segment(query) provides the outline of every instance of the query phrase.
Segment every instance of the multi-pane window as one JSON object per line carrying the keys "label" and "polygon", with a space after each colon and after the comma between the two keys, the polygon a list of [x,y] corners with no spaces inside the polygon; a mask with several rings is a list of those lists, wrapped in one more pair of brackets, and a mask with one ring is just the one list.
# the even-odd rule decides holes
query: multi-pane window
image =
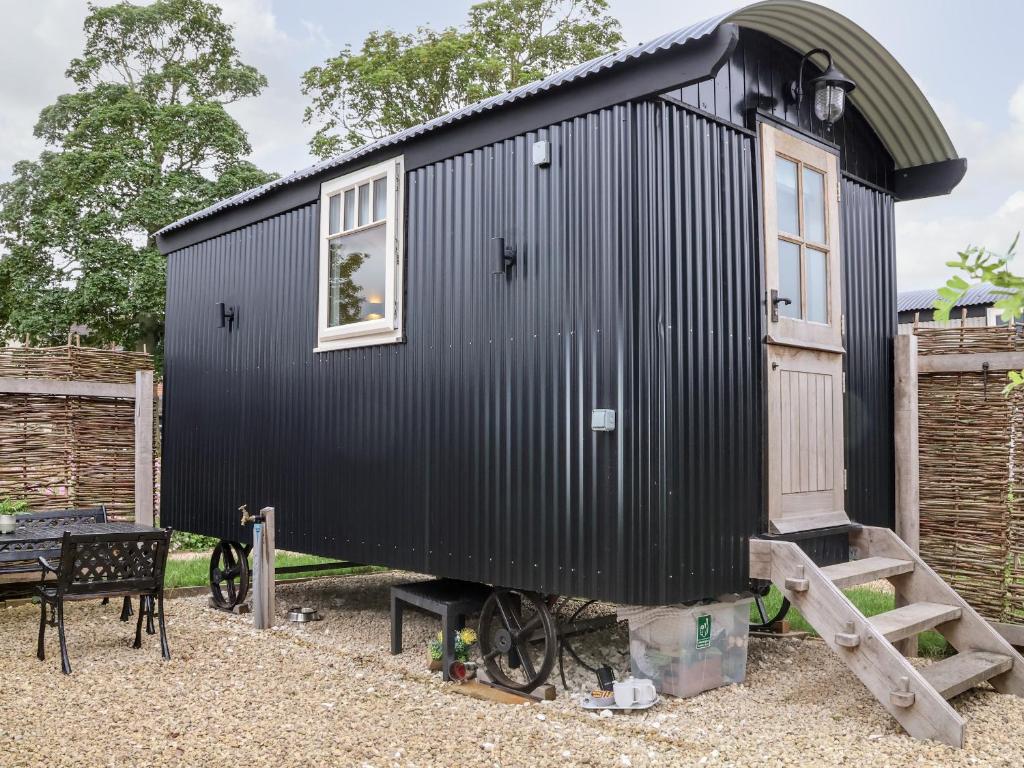
{"label": "multi-pane window", "polygon": [[323,184],[321,192],[321,265],[318,351],[392,342],[401,340],[401,157],[347,175]]}
{"label": "multi-pane window", "polygon": [[826,221],[825,173],[802,162],[777,153],[775,169],[778,244],[778,262],[779,296],[789,300],[788,304],[782,303],[779,307],[779,316],[811,322],[826,324],[830,322],[829,292],[829,234]]}

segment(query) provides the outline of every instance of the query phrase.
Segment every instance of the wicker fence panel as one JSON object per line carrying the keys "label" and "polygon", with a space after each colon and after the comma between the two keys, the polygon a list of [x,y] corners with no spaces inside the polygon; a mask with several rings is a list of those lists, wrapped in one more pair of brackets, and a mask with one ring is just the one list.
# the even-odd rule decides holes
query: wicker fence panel
{"label": "wicker fence panel", "polygon": [[[134,401],[127,399],[0,394],[0,496],[27,500],[31,509],[48,510],[105,504],[112,518],[130,519],[134,514]],[[73,347],[0,349],[0,377],[12,377],[90,381],[109,383],[134,383],[136,369],[152,370],[152,357],[144,354]]]}
{"label": "wicker fence panel", "polygon": [[[989,619],[1013,623],[1024,621],[1024,523],[1020,500],[1024,485],[1024,399],[1019,393],[1006,397],[1001,393],[1006,382],[1005,371],[981,369],[975,373],[923,373],[919,374],[920,517],[920,545],[922,557],[981,614]],[[918,331],[918,349],[921,356],[1008,351],[1024,347],[1017,335],[1007,328],[945,328]]]}

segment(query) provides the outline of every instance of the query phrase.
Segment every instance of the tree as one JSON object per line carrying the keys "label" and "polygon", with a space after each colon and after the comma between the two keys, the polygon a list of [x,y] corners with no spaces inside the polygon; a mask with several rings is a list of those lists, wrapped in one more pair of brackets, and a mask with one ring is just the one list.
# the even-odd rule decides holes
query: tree
{"label": "tree", "polygon": [[91,343],[118,343],[130,348],[143,341],[155,352],[162,339],[164,304],[164,261],[155,248],[154,233],[167,224],[218,199],[271,179],[243,158],[251,151],[245,131],[226,111],[225,104],[258,94],[267,83],[262,73],[240,61],[230,26],[221,20],[219,8],[202,0],[159,0],[143,7],[124,2],[108,7],[89,6],[83,54],[71,61],[66,73],[77,88],[41,111],[34,133],[48,145],[36,160],[16,163],[12,180],[0,186],[0,241],[7,251],[0,263],[0,336],[30,337],[36,344],[65,341],[71,323],[89,325]]}
{"label": "tree", "polygon": [[312,99],[305,111],[305,121],[319,126],[309,145],[314,155],[325,158],[439,116],[489,96],[495,95],[608,52],[622,43],[619,23],[608,14],[607,0],[487,0],[472,7],[462,29],[451,27],[438,31],[425,26],[408,35],[389,30],[371,32],[357,54],[348,46],[338,55],[304,73],[301,90]]}
{"label": "tree", "polygon": [[[963,272],[969,279],[991,285],[1001,297],[993,306],[1000,311],[1002,319],[1009,324],[1013,323],[1024,314],[1024,278],[1010,272],[1009,265],[1015,254],[1020,238],[1019,232],[1003,255],[982,247],[972,246],[958,253],[958,259],[947,262],[948,266]],[[963,276],[955,275],[938,291],[940,297],[935,303],[934,320],[946,322],[951,312],[971,286]],[[1008,383],[1004,389],[1005,394],[1024,386],[1024,371],[1008,371]]]}

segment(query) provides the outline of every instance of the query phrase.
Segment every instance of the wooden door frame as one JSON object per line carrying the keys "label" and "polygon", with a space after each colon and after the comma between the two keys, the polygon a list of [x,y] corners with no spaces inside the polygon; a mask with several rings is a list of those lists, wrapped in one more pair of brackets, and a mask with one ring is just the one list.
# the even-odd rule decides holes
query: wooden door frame
{"label": "wooden door frame", "polygon": [[[845,297],[843,293],[841,189],[843,174],[840,162],[840,149],[837,145],[781,120],[773,115],[757,110],[753,116],[754,147],[755,213],[760,238],[758,271],[760,279],[760,298],[762,333],[762,370],[764,374],[761,388],[764,418],[762,424],[763,465],[762,472],[765,500],[762,513],[762,530],[768,532],[772,525],[773,464],[771,460],[772,426],[772,396],[771,362],[787,347],[801,348],[810,353],[831,353],[840,357],[839,367],[841,380],[838,415],[843,426],[836,438],[835,450],[839,458],[842,485],[837,490],[842,500],[842,515],[822,515],[820,529],[850,522],[846,514],[845,385],[846,366],[845,345]],[[766,155],[762,130],[765,126],[809,145],[812,149],[829,155],[828,175],[835,178],[835,190],[826,213],[829,236],[830,266],[834,268],[829,277],[830,289],[830,325],[834,326],[834,336],[826,340],[794,342],[786,338],[773,338],[771,334],[770,301],[771,277],[767,269],[769,244],[767,235],[768,213],[766,208],[764,166]],[[775,151],[772,145],[770,152],[774,157]]]}

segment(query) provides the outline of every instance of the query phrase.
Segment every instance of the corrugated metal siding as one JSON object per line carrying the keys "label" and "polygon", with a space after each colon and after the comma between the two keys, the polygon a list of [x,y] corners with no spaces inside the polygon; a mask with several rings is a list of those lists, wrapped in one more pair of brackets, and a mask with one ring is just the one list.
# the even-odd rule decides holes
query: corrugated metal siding
{"label": "corrugated metal siding", "polygon": [[[237,504],[277,506],[280,547],[480,581],[626,602],[667,603],[743,589],[747,582],[746,538],[758,530],[761,517],[761,412],[752,138],[667,103],[642,103],[608,109],[417,170],[407,176],[407,344],[315,355],[316,204],[173,253],[169,258],[163,511],[168,524],[212,535],[238,539]],[[492,276],[484,253],[488,238],[501,234],[520,259],[508,279]],[[233,334],[214,327],[216,301],[239,305],[241,325]],[[614,407],[619,427],[610,434],[590,431],[590,410]],[[553,163],[543,170],[530,163],[530,143],[539,136],[552,142]]]}
{"label": "corrugated metal siding", "polygon": [[848,475],[847,506],[851,519],[864,524],[892,527],[894,523],[893,367],[892,340],[897,331],[893,200],[891,196],[844,178],[842,186],[841,212],[843,233],[844,309],[846,316],[847,379],[846,418],[847,469]]}

